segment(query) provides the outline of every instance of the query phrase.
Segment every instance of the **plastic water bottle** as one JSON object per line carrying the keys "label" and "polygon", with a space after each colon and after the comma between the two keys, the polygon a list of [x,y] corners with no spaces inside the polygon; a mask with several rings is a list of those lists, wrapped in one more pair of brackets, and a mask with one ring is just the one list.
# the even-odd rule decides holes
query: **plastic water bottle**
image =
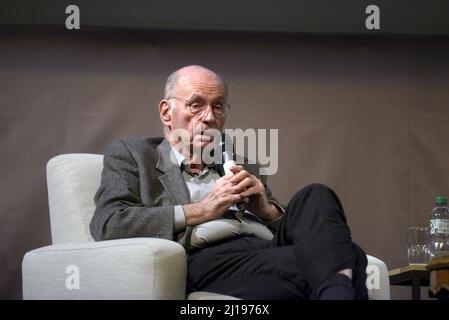
{"label": "plastic water bottle", "polygon": [[443,196],[438,196],[436,199],[436,205],[432,211],[430,219],[430,237],[432,254],[436,257],[445,255],[449,255],[449,209],[447,206],[447,198]]}

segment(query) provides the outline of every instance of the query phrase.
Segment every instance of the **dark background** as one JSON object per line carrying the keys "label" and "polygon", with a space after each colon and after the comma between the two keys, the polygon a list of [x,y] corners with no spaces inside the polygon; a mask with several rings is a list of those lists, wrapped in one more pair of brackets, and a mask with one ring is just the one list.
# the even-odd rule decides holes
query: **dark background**
{"label": "dark background", "polygon": [[[357,1],[358,14],[352,5],[331,6],[329,1],[318,1],[309,6],[303,1],[273,9],[274,0],[258,4],[251,0],[241,7],[231,0],[233,6],[202,8],[200,0],[191,6],[166,1],[168,8],[157,6],[146,12],[149,1],[114,2],[109,9],[80,0],[81,30],[64,30],[64,0],[55,8],[55,1],[41,1],[41,6],[20,1],[3,1],[0,13],[0,287],[0,298],[21,299],[21,261],[25,251],[51,244],[45,173],[46,162],[53,156],[64,153],[101,153],[114,139],[162,135],[156,107],[161,98],[166,77],[177,68],[189,64],[201,64],[223,74],[230,88],[230,104],[234,106],[226,122],[229,128],[279,128],[279,171],[269,182],[275,194],[284,204],[301,187],[314,182],[326,183],[341,196],[355,240],[369,253],[385,261],[390,269],[406,264],[405,227],[410,224],[426,224],[436,195],[449,195],[449,52],[447,3],[430,0],[424,10],[417,2],[398,1],[394,7],[381,7],[381,31],[367,32],[364,28],[364,2]],[[392,287],[392,298],[409,298],[408,289]],[[401,20],[401,15],[419,18]],[[281,18],[281,12],[290,12],[288,17]],[[434,19],[428,19],[428,12],[434,13]]]}

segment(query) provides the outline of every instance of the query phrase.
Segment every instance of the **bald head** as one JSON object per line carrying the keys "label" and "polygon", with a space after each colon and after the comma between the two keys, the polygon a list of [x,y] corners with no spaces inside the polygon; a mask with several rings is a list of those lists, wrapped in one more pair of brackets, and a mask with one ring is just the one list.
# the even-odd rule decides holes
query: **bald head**
{"label": "bald head", "polygon": [[197,65],[189,65],[181,68],[175,71],[168,77],[165,85],[164,96],[165,99],[176,96],[177,94],[177,86],[181,83],[189,81],[190,82],[194,82],[208,80],[212,82],[219,82],[223,86],[226,98],[228,91],[227,84],[221,76],[211,70],[201,66]]}
{"label": "bald head", "polygon": [[161,121],[164,127],[164,133],[167,139],[172,146],[177,145],[181,131],[188,137],[189,149],[194,146],[202,150],[213,141],[210,135],[204,134],[210,129],[223,130],[226,116],[226,111],[229,111],[229,105],[226,104],[226,97],[227,89],[224,80],[216,73],[206,68],[200,66],[193,65],[187,66],[175,71],[168,77],[165,88],[164,97],[160,102],[158,108]]}

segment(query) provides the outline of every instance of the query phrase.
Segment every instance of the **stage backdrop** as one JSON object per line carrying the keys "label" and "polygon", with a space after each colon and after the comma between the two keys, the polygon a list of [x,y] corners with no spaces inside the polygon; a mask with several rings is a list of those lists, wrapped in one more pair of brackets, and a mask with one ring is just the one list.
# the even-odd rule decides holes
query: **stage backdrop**
{"label": "stage backdrop", "polygon": [[[228,81],[233,109],[227,121],[228,128],[279,128],[279,171],[269,181],[275,194],[285,204],[300,187],[316,182],[327,184],[341,197],[354,238],[367,252],[383,260],[392,268],[406,265],[405,229],[408,224],[426,225],[436,195],[449,195],[449,45],[447,40],[426,38],[396,37],[371,38],[273,35],[184,33],[119,33],[111,31],[21,30],[15,31],[3,28],[0,34],[0,271],[0,298],[21,298],[21,259],[28,250],[51,244],[45,169],[47,161],[55,155],[66,153],[102,153],[113,140],[144,136],[161,136],[161,127],[156,110],[167,75],[178,67],[189,64],[201,64],[221,73]],[[393,288],[393,298],[409,298],[409,290]]]}

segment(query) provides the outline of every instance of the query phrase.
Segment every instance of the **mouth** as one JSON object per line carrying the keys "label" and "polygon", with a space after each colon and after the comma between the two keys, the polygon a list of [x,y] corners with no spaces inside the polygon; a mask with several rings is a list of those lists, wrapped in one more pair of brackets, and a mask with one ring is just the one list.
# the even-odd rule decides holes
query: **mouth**
{"label": "mouth", "polygon": [[200,136],[204,137],[211,140],[213,139],[213,135],[209,133],[205,132],[201,132]]}
{"label": "mouth", "polygon": [[221,133],[218,129],[208,126],[203,125],[199,126],[196,126],[192,132],[193,136],[192,140],[196,142],[198,144],[200,144],[204,146],[206,144],[213,143],[218,135],[221,137]]}
{"label": "mouth", "polygon": [[200,136],[202,140],[212,141],[214,139],[214,135],[213,132],[211,132],[210,128],[206,128],[202,130],[201,131],[198,135],[199,136]]}
{"label": "mouth", "polygon": [[213,141],[213,137],[208,135],[201,135],[200,140],[200,141],[202,144],[207,143],[209,143]]}

